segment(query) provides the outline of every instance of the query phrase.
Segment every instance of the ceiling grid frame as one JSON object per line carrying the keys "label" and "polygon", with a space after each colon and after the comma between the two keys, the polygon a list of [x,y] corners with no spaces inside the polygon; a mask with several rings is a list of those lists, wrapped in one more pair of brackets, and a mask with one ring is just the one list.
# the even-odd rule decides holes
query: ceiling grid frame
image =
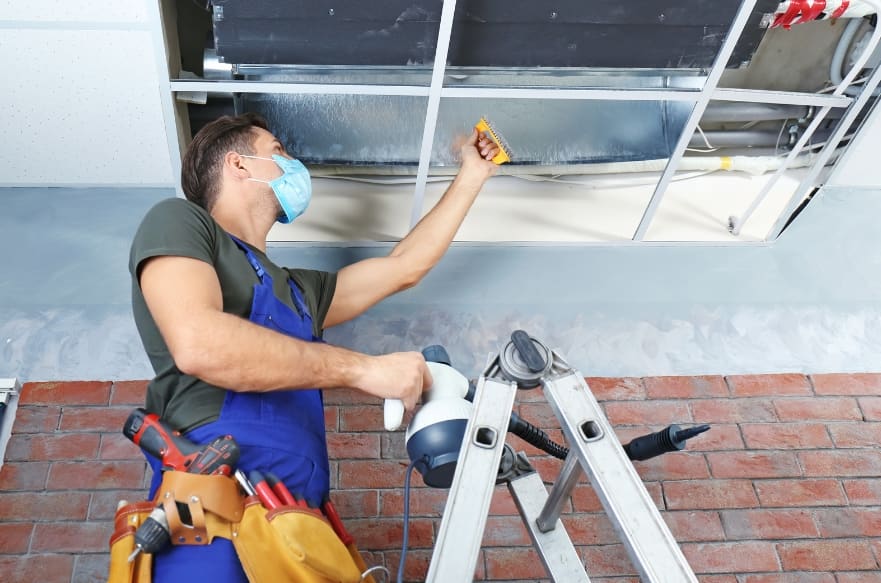
{"label": "ceiling grid frame", "polygon": [[[729,88],[719,88],[717,84],[726,67],[728,58],[739,40],[757,0],[743,0],[734,21],[701,89],[615,89],[588,87],[573,89],[446,87],[443,83],[447,54],[453,23],[455,0],[445,0],[443,9],[430,86],[412,85],[322,84],[249,81],[209,81],[170,79],[166,88],[171,94],[197,92],[339,95],[410,96],[429,98],[416,183],[412,201],[411,226],[418,220],[426,187],[431,146],[440,99],[447,97],[463,98],[608,100],[633,101],[692,101],[695,106],[630,242],[640,244],[693,244],[697,242],[656,242],[643,240],[688,144],[690,128],[694,130],[709,102],[714,100],[738,102],[799,105],[822,108],[802,138],[753,203],[743,219],[736,219],[738,228],[745,222],[777,180],[788,168],[790,163],[806,144],[814,130],[833,108],[846,109],[845,115],[812,166],[808,175],[802,180],[771,230],[762,242],[768,243],[779,237],[791,214],[811,189],[825,164],[881,80],[881,66],[872,75],[856,98],[843,95],[844,89],[863,66],[858,62],[831,96],[808,92]],[[172,158],[179,168],[179,152],[172,152]],[[867,50],[861,60],[864,64],[873,50]],[[877,0],[866,0],[877,9],[881,6]],[[741,245],[747,242],[731,242],[730,245]],[[728,227],[736,235],[733,224]],[[159,0],[151,0],[158,7]],[[435,107],[432,115],[432,101]]]}

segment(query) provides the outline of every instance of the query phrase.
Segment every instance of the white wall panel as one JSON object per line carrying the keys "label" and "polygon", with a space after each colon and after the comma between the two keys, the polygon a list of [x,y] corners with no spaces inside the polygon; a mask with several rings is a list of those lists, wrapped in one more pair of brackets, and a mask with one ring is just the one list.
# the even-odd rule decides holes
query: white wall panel
{"label": "white wall panel", "polygon": [[153,36],[149,31],[5,29],[0,36],[0,62],[4,63],[4,89],[0,94],[0,108],[4,113],[4,123],[0,125],[0,164],[4,168],[0,184],[13,185],[87,184],[92,185],[168,185],[173,183],[165,123],[163,118]]}
{"label": "white wall panel", "polygon": [[878,166],[879,152],[881,152],[881,108],[875,107],[873,111],[868,118],[836,167],[834,173],[830,176],[829,184],[837,186],[868,187],[881,187],[881,173]]}
{"label": "white wall panel", "polygon": [[133,22],[144,23],[148,21],[146,4],[148,0],[0,0],[0,20],[83,22]]}

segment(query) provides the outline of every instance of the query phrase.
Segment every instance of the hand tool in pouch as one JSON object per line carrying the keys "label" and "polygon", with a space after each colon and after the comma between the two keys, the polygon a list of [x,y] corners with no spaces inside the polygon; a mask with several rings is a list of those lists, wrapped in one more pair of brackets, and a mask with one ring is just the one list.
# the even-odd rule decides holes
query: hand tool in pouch
{"label": "hand tool in pouch", "polygon": [[[157,415],[147,413],[143,408],[136,408],[124,423],[123,434],[137,445],[161,461],[163,469],[198,474],[217,474],[229,476],[233,471],[240,454],[239,448],[232,436],[222,436],[207,445],[198,445],[190,441],[161,421]],[[170,543],[170,531],[165,511],[161,506],[157,506],[135,533],[135,549],[128,559],[131,563],[140,552],[154,553]]]}

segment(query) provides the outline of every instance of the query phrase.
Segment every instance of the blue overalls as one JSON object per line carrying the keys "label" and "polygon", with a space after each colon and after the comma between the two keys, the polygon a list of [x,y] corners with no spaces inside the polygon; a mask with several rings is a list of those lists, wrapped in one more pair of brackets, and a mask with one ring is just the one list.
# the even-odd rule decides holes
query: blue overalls
{"label": "blue overalls", "polygon": [[[237,467],[247,474],[256,469],[275,473],[294,494],[305,496],[307,500],[320,503],[329,493],[329,466],[326,444],[322,395],[318,389],[299,389],[255,393],[227,391],[219,419],[190,431],[185,435],[196,443],[208,443],[222,435],[232,435],[240,447],[241,455]],[[154,583],[209,581],[216,583],[247,582],[231,542],[223,538],[217,538],[208,546],[169,546],[154,556]],[[230,235],[245,254],[261,281],[254,288],[249,321],[305,341],[320,341],[313,333],[313,322],[301,292],[292,280],[288,282],[297,311],[292,310],[274,295],[272,279],[251,250],[241,241]],[[158,460],[147,456],[154,471],[150,494],[152,500],[162,479]]]}

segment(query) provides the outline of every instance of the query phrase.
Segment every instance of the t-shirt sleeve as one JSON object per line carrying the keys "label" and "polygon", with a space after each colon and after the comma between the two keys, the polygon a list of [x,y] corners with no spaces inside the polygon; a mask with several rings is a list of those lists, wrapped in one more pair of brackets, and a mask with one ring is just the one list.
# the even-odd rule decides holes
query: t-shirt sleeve
{"label": "t-shirt sleeve", "polygon": [[314,270],[285,268],[303,292],[304,296],[313,319],[313,334],[321,338],[325,319],[334,295],[337,278],[337,273]]}
{"label": "t-shirt sleeve", "polygon": [[182,256],[201,260],[213,264],[215,252],[214,248],[216,236],[211,227],[210,216],[194,204],[182,199],[166,199],[158,203],[146,214],[133,239],[130,254],[129,269],[134,278],[139,279],[137,274],[145,260],[159,256]]}

